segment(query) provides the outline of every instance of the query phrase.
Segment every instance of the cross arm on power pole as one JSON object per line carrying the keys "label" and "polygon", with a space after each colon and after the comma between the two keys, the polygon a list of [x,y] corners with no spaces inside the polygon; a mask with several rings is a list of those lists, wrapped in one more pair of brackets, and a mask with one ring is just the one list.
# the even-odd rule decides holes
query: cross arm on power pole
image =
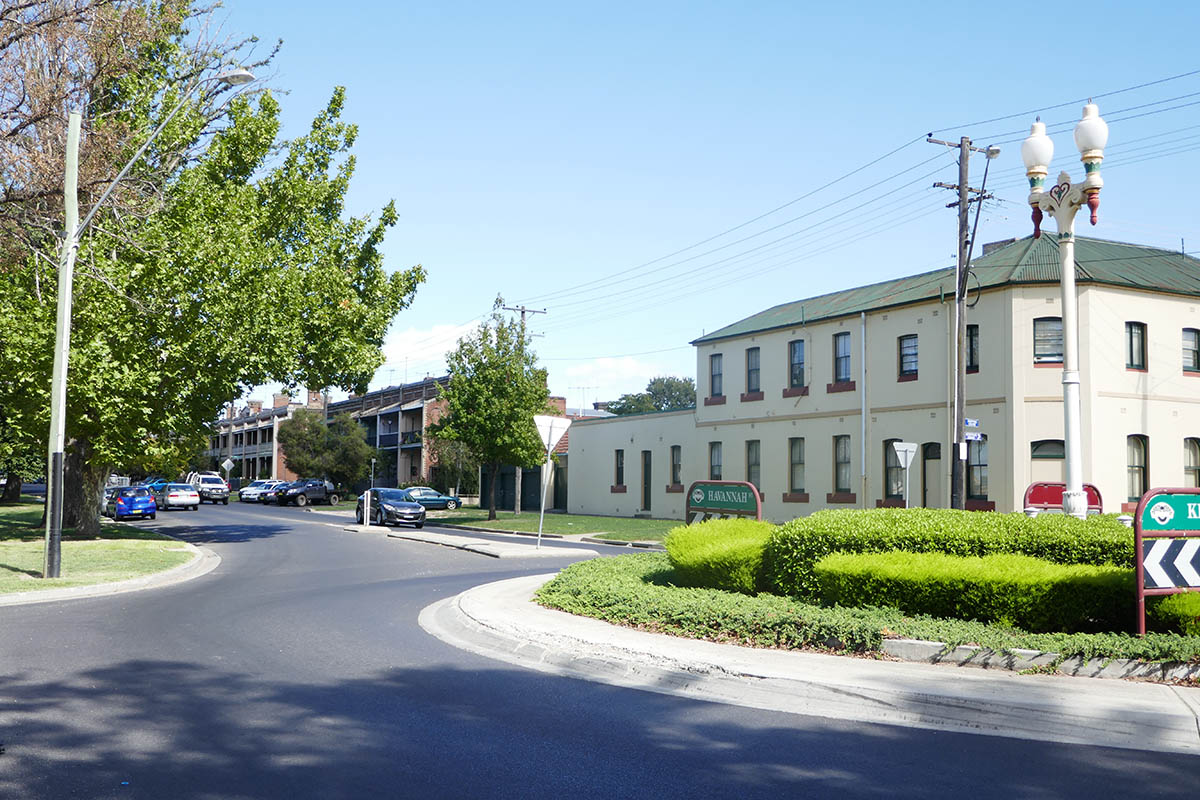
{"label": "cross arm on power pole", "polygon": [[[958,149],[963,147],[963,142],[950,142],[933,138],[932,134],[928,134],[926,141],[929,143],[941,145]],[[990,148],[982,148],[971,145],[968,138],[965,148],[971,151],[985,154],[988,153]]]}

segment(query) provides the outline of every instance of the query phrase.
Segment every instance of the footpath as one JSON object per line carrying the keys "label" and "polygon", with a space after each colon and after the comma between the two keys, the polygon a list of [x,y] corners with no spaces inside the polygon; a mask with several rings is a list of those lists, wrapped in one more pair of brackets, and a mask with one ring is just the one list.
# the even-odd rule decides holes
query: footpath
{"label": "footpath", "polygon": [[710,701],[838,719],[1037,740],[1200,755],[1200,688],[1135,681],[1020,673],[1012,671],[748,648],[643,632],[544,608],[531,601],[533,592],[554,574],[490,582],[424,608],[418,621],[426,631],[454,646],[522,667],[565,676]]}

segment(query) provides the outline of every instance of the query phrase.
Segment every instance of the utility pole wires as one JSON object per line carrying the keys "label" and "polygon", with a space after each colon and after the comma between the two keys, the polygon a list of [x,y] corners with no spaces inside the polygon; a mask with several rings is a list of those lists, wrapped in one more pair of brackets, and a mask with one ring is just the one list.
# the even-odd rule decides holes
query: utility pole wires
{"label": "utility pole wires", "polygon": [[[529,309],[524,305],[519,306],[501,306],[505,310],[520,312],[521,319],[521,340],[520,344],[522,357],[524,355],[525,343],[527,335],[526,328],[526,314],[547,314],[546,309]],[[513,514],[518,516],[521,511],[522,478],[523,466],[517,463],[514,467],[515,475],[514,489],[515,493]]]}
{"label": "utility pole wires", "polygon": [[[965,509],[967,444],[965,433],[966,313],[966,294],[974,232],[968,229],[969,204],[977,202],[975,229],[978,224],[978,213],[983,201],[992,197],[985,192],[987,171],[985,166],[983,187],[976,189],[969,188],[969,160],[971,152],[984,153],[989,161],[999,154],[999,148],[992,146],[985,149],[972,146],[970,137],[961,137],[957,145],[951,142],[935,139],[930,134],[926,142],[959,149],[959,184],[934,183],[934,187],[957,190],[959,200],[946,206],[958,208],[958,241],[956,270],[954,319],[955,333],[953,340],[952,357],[955,370],[952,397],[954,424],[951,482],[951,508]],[[978,194],[974,199],[970,197],[971,193]]]}

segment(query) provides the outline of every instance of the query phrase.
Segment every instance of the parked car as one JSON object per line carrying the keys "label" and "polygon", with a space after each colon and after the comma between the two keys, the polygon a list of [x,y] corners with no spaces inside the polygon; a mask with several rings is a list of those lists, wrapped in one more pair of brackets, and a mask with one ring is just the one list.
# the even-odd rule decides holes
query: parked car
{"label": "parked car", "polygon": [[260,497],[260,502],[265,503],[283,504],[281,497],[288,489],[300,482],[280,482],[279,484],[265,491]]}
{"label": "parked car", "polygon": [[106,491],[107,500],[104,513],[115,520],[119,520],[135,516],[141,518],[148,517],[152,519],[156,519],[157,502],[150,490],[144,487],[114,487],[115,491],[110,494]]}
{"label": "parked car", "polygon": [[120,487],[114,486],[107,486],[104,490],[100,499],[100,513],[104,516],[108,516],[108,505],[109,501],[114,495]]}
{"label": "parked car", "polygon": [[452,510],[461,506],[462,502],[458,497],[443,494],[429,487],[409,487],[405,490],[411,495],[413,499],[427,509],[443,509]]}
{"label": "parked car", "polygon": [[196,489],[191,484],[183,483],[167,483],[156,493],[155,498],[159,507],[165,511],[175,508],[190,508],[197,511],[200,503],[200,497]]}
{"label": "parked car", "polygon": [[316,479],[304,479],[294,483],[284,491],[277,494],[277,501],[280,505],[293,504],[302,507],[314,502],[326,502],[332,505],[337,505],[340,499],[332,482]]}
{"label": "parked car", "polygon": [[267,491],[277,486],[282,485],[284,481],[269,479],[263,479],[254,481],[239,490],[238,496],[239,502],[262,502],[262,496]]}
{"label": "parked car", "polygon": [[158,477],[154,477],[152,478],[147,478],[138,485],[142,486],[148,489],[152,492],[157,493],[161,488],[169,483],[166,479]]}
{"label": "parked car", "polygon": [[[426,517],[426,508],[417,502],[408,490],[384,488],[370,490],[371,520],[374,525],[410,524],[419,529],[423,527]],[[359,525],[364,523],[364,494],[359,496],[356,506],[356,519]]]}
{"label": "parked car", "polygon": [[210,474],[198,474],[190,484],[196,489],[201,502],[207,501],[214,504],[221,503],[228,505],[229,497],[229,490],[223,479],[218,476]]}

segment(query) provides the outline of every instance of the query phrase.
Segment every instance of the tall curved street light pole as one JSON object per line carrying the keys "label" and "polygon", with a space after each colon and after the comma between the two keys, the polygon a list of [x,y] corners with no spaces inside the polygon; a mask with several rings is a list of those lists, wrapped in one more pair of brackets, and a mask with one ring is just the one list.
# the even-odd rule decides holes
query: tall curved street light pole
{"label": "tall curved street light pole", "polygon": [[167,115],[104,191],[82,222],[78,221],[78,152],[82,115],[77,111],[70,112],[65,158],[64,194],[65,224],[59,266],[56,335],[51,392],[50,425],[48,447],[48,480],[46,494],[47,503],[43,578],[58,578],[61,571],[61,549],[66,387],[71,328],[71,314],[74,264],[81,236],[101,206],[154,140],[186,103],[191,92],[206,82],[219,81],[229,86],[240,86],[251,82],[256,78],[247,69],[238,68],[198,81]]}
{"label": "tall curved street light pole", "polygon": [[1096,225],[1100,191],[1103,185],[1099,170],[1108,136],[1107,124],[1101,119],[1096,105],[1090,102],[1083,108],[1083,117],[1074,130],[1075,142],[1085,169],[1085,178],[1082,184],[1073,184],[1065,171],[1061,172],[1056,185],[1046,191],[1044,185],[1053,152],[1053,145],[1040,118],[1032,124],[1030,136],[1022,143],[1021,151],[1030,185],[1029,202],[1033,209],[1034,238],[1041,237],[1040,228],[1044,213],[1053,216],[1057,224],[1061,274],[1063,355],[1064,447],[1065,451],[1066,487],[1063,496],[1063,513],[1082,519],[1087,515],[1087,501],[1083,488],[1081,442],[1081,408],[1078,339],[1078,302],[1075,279],[1074,236],[1074,218],[1079,209],[1086,204],[1090,210],[1090,223]]}

